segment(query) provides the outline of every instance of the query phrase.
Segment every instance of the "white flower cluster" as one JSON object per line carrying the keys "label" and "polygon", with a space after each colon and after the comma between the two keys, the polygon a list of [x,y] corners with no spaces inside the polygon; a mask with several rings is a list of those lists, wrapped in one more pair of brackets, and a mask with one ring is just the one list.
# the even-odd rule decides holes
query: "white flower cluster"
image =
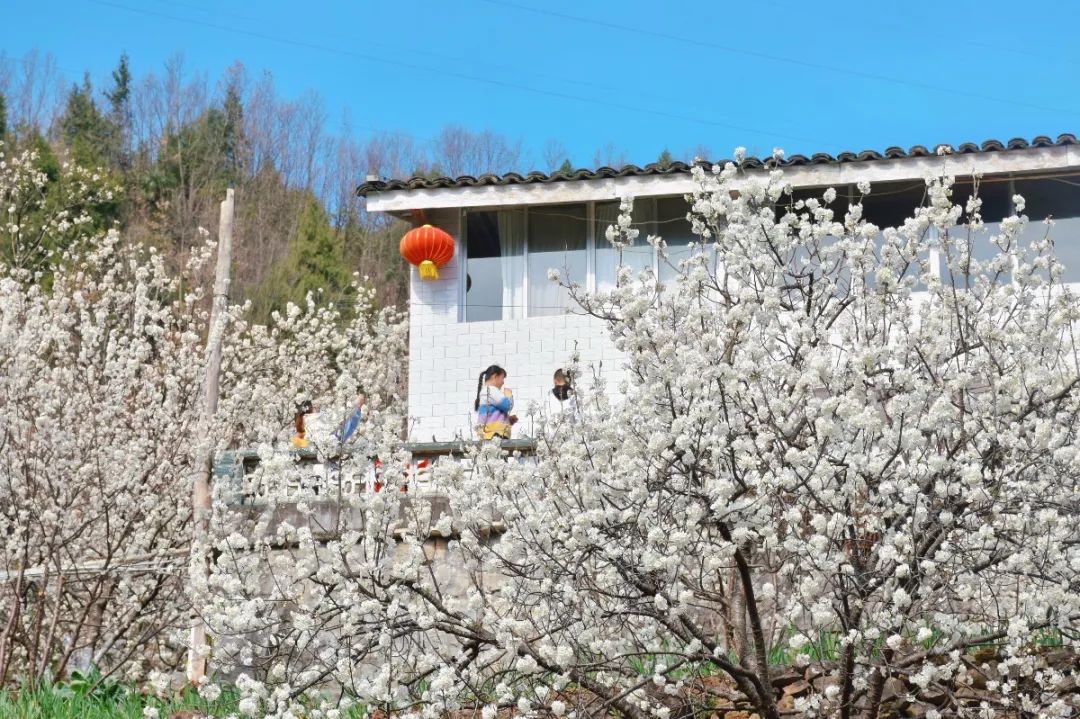
{"label": "white flower cluster", "polygon": [[[367,396],[363,431],[358,430],[348,446],[365,465],[375,443],[399,438],[407,335],[399,312],[374,309],[372,292],[358,287],[354,307],[329,308],[309,299],[304,307],[290,307],[268,327],[248,325],[243,305],[226,308],[226,321],[209,328],[209,288],[203,284],[214,247],[209,241],[195,248],[180,275],[169,270],[160,252],[127,244],[114,232],[96,234],[81,216],[59,208],[51,221],[43,210],[58,207],[55,185],[44,208],[45,179],[30,154],[0,161],[0,191],[9,216],[47,219],[33,234],[7,238],[0,260],[0,596],[0,681],[31,681],[96,664],[109,673],[119,667],[129,679],[150,677],[156,694],[170,692],[168,673],[183,664],[192,599],[197,603],[210,591],[198,570],[188,579],[186,565],[200,567],[209,547],[191,547],[191,486],[201,448],[264,447],[280,461],[267,465],[296,474],[296,464],[277,448],[288,446],[298,400],[313,399],[325,421],[310,421],[313,451],[340,455],[343,443],[334,436],[360,393]],[[200,421],[207,337],[222,337],[223,357],[218,414],[211,427]],[[66,255],[39,267],[22,262],[33,255],[26,243],[55,244],[63,221],[73,222]],[[251,589],[231,576],[213,587],[231,593],[230,615],[238,625],[268,599],[261,596],[244,605],[242,592]],[[221,475],[214,487],[224,518],[231,516],[226,504],[248,491]],[[92,206],[94,175],[69,165],[62,176],[84,188],[80,205]],[[253,534],[241,526],[222,541],[259,551]],[[200,692],[211,701],[221,690],[209,683]],[[311,559],[297,563],[297,571],[315,571]],[[334,572],[322,567],[319,576],[333,582]],[[24,232],[32,223],[16,220]],[[198,652],[211,656],[209,643]]]}
{"label": "white flower cluster", "polygon": [[[871,702],[888,676],[901,673],[920,686],[962,677],[962,652],[981,643],[998,642],[1004,655],[1030,658],[1040,631],[1075,646],[1080,606],[1080,530],[1072,518],[1080,511],[1080,369],[1072,349],[1080,305],[1047,280],[1050,244],[1019,247],[1017,217],[1003,239],[952,231],[963,209],[952,205],[950,179],[928,178],[929,203],[896,228],[868,224],[857,200],[843,217],[834,217],[835,191],[793,203],[781,171],[753,178],[731,165],[694,172],[700,189],[691,196],[693,225],[704,240],[665,292],[627,282],[599,298],[575,293],[584,310],[604,319],[628,366],[624,401],[612,405],[597,391],[581,409],[583,421],[546,429],[534,462],[509,461],[490,445],[470,456],[470,471],[445,464],[437,475],[458,536],[445,546],[428,539],[433,504],[394,492],[362,497],[351,505],[364,516],[363,529],[325,542],[264,519],[254,541],[263,552],[237,551],[219,565],[219,586],[244,588],[239,597],[223,591],[215,603],[222,646],[240,663],[298,669],[265,673],[245,691],[271,716],[281,716],[300,696],[317,703],[320,684],[339,686],[347,697],[433,716],[468,706],[574,716],[595,701],[630,716],[667,715],[664,698],[685,691],[684,677],[723,672],[765,717],[778,712],[768,664],[773,651],[785,651],[802,667],[823,651],[842,660],[821,691],[797,699],[799,711],[827,715],[843,700]],[[1026,674],[1038,691],[1001,685],[995,702],[1028,710],[1054,703],[1050,675]],[[989,263],[967,262],[971,241],[994,244],[1004,256]],[[630,243],[630,202],[607,239]],[[964,280],[944,283],[929,260],[933,252]],[[994,270],[1008,260],[1011,277]],[[493,517],[507,529],[494,535]]]}
{"label": "white flower cluster", "polygon": [[[575,292],[584,310],[602,318],[627,364],[622,402],[591,391],[577,421],[545,427],[535,458],[508,458],[492,443],[472,451],[466,464],[439,463],[429,495],[404,486],[407,459],[400,448],[405,330],[395,312],[376,313],[362,291],[349,320],[314,301],[287,310],[268,328],[245,325],[241,308],[231,308],[225,347],[217,443],[259,448],[260,465],[240,488],[217,484],[210,578],[188,588],[210,629],[214,668],[235,675],[245,716],[336,716],[356,702],[426,719],[461,710],[580,717],[598,705],[632,717],[666,717],[703,676],[722,673],[762,716],[780,716],[771,660],[781,653],[810,672],[818,655],[837,659],[794,705],[807,716],[835,715],[844,700],[876,716],[886,680],[901,674],[920,692],[971,679],[976,648],[993,645],[996,656],[982,672],[997,711],[1052,716],[1067,710],[1055,688],[1076,677],[1076,668],[1046,665],[1037,647],[1048,639],[1076,651],[1080,606],[1080,367],[1074,350],[1080,302],[1054,283],[1053,242],[1020,243],[1025,218],[1007,218],[996,235],[977,223],[958,231],[951,179],[927,178],[927,203],[897,227],[868,224],[857,198],[840,218],[832,207],[836,192],[794,202],[781,170],[750,176],[733,164],[695,172],[691,222],[701,238],[663,293],[645,283],[622,283],[599,298]],[[87,262],[58,274],[51,293],[6,276],[0,283],[0,367],[4,438],[0,517],[7,567],[48,566],[54,557],[162,556],[184,542],[185,484],[207,319],[200,298],[180,297],[153,255],[140,261],[105,236]],[[328,496],[306,490],[288,503],[258,489],[287,482],[297,463],[280,449],[295,402],[308,397],[336,421],[359,391],[370,397],[362,433],[347,449],[327,430],[312,429],[315,458],[342,478],[380,459],[384,491]],[[18,578],[45,592],[45,607],[103,606],[106,639],[119,651],[150,631],[148,607],[176,581],[154,572],[111,574],[77,589],[53,575]],[[956,715],[962,692],[943,692],[941,716]],[[630,202],[626,202],[612,240],[628,237]],[[174,591],[163,605],[185,617]]]}
{"label": "white flower cluster", "polygon": [[118,190],[111,182],[94,172],[80,166],[64,163],[52,178],[41,168],[41,159],[36,151],[24,151],[12,156],[6,156],[4,143],[0,142],[0,209],[0,260],[7,269],[32,277],[47,273],[51,265],[67,251],[86,239],[94,219],[92,212],[112,202]]}
{"label": "white flower cluster", "polygon": [[159,254],[125,246],[115,233],[79,238],[84,251],[57,265],[47,288],[23,268],[0,261],[0,553],[0,614],[11,630],[0,634],[0,676],[23,681],[85,667],[91,661],[109,670],[125,663],[127,677],[182,661],[183,652],[173,636],[188,605],[181,579],[189,544],[191,449],[195,442],[193,418],[201,383],[203,322],[197,289],[181,294],[179,279],[169,275]]}

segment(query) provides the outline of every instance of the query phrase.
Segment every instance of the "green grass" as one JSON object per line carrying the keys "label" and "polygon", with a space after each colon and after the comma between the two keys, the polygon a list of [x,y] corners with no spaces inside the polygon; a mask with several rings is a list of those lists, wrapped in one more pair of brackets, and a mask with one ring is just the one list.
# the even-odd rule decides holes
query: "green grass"
{"label": "green grass", "polygon": [[826,630],[819,632],[817,638],[811,641],[797,651],[792,650],[787,641],[795,632],[793,627],[781,636],[781,640],[767,650],[768,662],[772,665],[788,666],[794,664],[796,657],[801,654],[808,656],[811,661],[834,660],[839,658],[841,651],[839,632]]}
{"label": "green grass", "polygon": [[[200,717],[208,716],[218,718],[238,715],[239,697],[234,690],[224,689],[217,701],[209,702],[202,698],[191,688],[167,700],[142,695],[131,686],[111,681],[100,681],[100,674],[92,672],[85,675],[75,672],[70,680],[60,683],[11,689],[0,689],[0,719],[143,719],[143,710],[148,707],[157,709],[160,719],[169,719],[176,713],[185,710],[194,711]],[[343,719],[359,719],[366,714],[366,707],[358,702],[342,714]]]}
{"label": "green grass", "polygon": [[[200,716],[225,717],[238,714],[238,697],[234,691],[224,690],[218,700],[208,703],[192,689],[187,689],[180,695],[168,700],[144,696],[128,685],[110,681],[100,681],[100,674],[94,672],[84,675],[75,672],[69,681],[48,685],[23,687],[19,689],[0,689],[0,719],[143,719],[143,708],[150,707],[158,709],[160,719],[167,719],[181,710],[195,710]],[[840,656],[840,634],[832,631],[824,631],[796,653],[787,644],[786,639],[793,627],[780,641],[768,650],[768,660],[771,665],[791,665],[799,654],[806,654],[811,660],[836,659]],[[645,655],[628,658],[631,669],[643,677],[652,676],[661,660],[670,667],[678,662],[678,656],[664,652],[653,655]],[[679,666],[666,672],[674,680],[707,675],[717,670],[709,661],[698,665]],[[1050,628],[1032,634],[1032,646],[1040,648],[1056,648],[1064,645],[1064,638],[1059,630]],[[944,636],[935,629],[933,635],[918,645],[929,650],[937,645]],[[357,719],[365,714],[365,706],[357,704],[342,715],[350,719]],[[969,652],[980,648],[997,649],[997,643],[970,647]],[[883,641],[880,637],[871,651],[871,655],[876,655]],[[426,681],[416,688],[419,694],[426,688]],[[494,692],[494,687],[489,685],[482,692]],[[738,658],[731,654],[728,659],[736,663]]]}
{"label": "green grass", "polygon": [[237,713],[237,698],[232,693],[224,693],[216,702],[207,702],[190,689],[181,696],[169,701],[163,701],[150,697],[145,697],[124,687],[108,684],[106,690],[92,693],[72,691],[69,685],[56,685],[0,691],[0,717],[7,719],[142,719],[144,706],[158,708],[161,719],[168,719],[176,712],[184,709],[195,710],[204,715],[222,717]]}
{"label": "green grass", "polygon": [[1065,638],[1061,631],[1055,628],[1048,628],[1037,632],[1034,638],[1034,642],[1037,647],[1046,648],[1058,648],[1063,647]]}

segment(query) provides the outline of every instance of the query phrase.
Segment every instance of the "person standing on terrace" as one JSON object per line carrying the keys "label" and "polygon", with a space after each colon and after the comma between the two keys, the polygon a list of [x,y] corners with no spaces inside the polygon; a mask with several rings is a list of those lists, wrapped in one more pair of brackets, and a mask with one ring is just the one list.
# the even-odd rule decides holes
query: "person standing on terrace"
{"label": "person standing on terrace", "polygon": [[578,398],[577,393],[572,384],[570,371],[560,368],[555,371],[553,378],[553,386],[546,399],[547,409],[548,418],[565,418],[572,421],[577,409]]}
{"label": "person standing on terrace", "polygon": [[512,390],[504,387],[507,371],[497,365],[492,365],[480,373],[474,408],[477,414],[477,430],[481,439],[490,440],[496,437],[509,439],[511,435],[511,427],[517,418],[510,414],[514,405]]}

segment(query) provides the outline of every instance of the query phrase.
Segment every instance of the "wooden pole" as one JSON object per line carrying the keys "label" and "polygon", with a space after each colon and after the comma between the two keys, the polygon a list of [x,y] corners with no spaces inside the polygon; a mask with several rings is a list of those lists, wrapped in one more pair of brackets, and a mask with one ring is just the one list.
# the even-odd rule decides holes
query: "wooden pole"
{"label": "wooden pole", "polygon": [[[234,190],[229,188],[220,209],[219,238],[213,301],[207,343],[202,413],[199,425],[199,440],[195,465],[196,471],[192,488],[193,530],[190,567],[192,591],[195,597],[205,587],[209,575],[208,558],[208,540],[211,512],[210,478],[212,473],[214,442],[211,432],[218,405],[219,381],[222,351],[222,340],[227,319],[232,236],[234,213]],[[187,667],[187,680],[197,684],[206,674],[207,660],[203,649],[207,641],[206,625],[197,614],[191,628]]]}

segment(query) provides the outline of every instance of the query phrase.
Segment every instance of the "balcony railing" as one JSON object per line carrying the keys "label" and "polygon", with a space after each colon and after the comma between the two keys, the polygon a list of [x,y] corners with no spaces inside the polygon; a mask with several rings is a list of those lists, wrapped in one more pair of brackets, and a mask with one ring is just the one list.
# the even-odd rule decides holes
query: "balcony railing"
{"label": "balcony railing", "polygon": [[[215,481],[227,505],[237,507],[251,507],[267,504],[271,499],[278,503],[303,500],[319,502],[337,502],[362,493],[382,491],[381,467],[376,458],[362,463],[350,462],[344,468],[333,458],[321,457],[312,450],[284,450],[294,461],[285,471],[268,476],[259,474],[260,455],[256,450],[243,449],[219,453],[215,459]],[[433,483],[434,465],[440,461],[456,461],[469,470],[469,450],[477,444],[472,441],[444,442],[406,443],[404,448],[411,458],[404,480],[407,491],[421,494],[438,492]],[[535,439],[513,439],[500,442],[501,451],[509,455],[530,456],[535,453],[536,443]]]}
{"label": "balcony railing", "polygon": [[[313,450],[285,450],[292,461],[283,472],[264,475],[258,472],[261,456],[254,450],[223,452],[216,457],[215,478],[218,494],[237,520],[250,523],[270,511],[270,529],[285,524],[295,527],[306,526],[318,542],[339,539],[345,531],[363,529],[366,515],[359,504],[349,500],[364,493],[384,491],[379,463],[373,459],[363,463],[350,462],[344,470],[333,459],[321,458]],[[446,534],[435,527],[450,510],[449,499],[435,486],[433,469],[437,462],[459,462],[470,472],[469,450],[473,442],[407,443],[404,447],[411,457],[404,483],[397,485],[404,491],[400,519],[393,529],[394,535],[423,534],[425,540],[444,540],[456,535],[456,529]],[[535,453],[535,440],[519,439],[502,442],[500,448],[506,454],[520,457],[525,461]],[[505,530],[501,517],[493,513],[472,530],[494,537]],[[411,510],[415,497],[424,497],[424,522],[419,526]]]}

